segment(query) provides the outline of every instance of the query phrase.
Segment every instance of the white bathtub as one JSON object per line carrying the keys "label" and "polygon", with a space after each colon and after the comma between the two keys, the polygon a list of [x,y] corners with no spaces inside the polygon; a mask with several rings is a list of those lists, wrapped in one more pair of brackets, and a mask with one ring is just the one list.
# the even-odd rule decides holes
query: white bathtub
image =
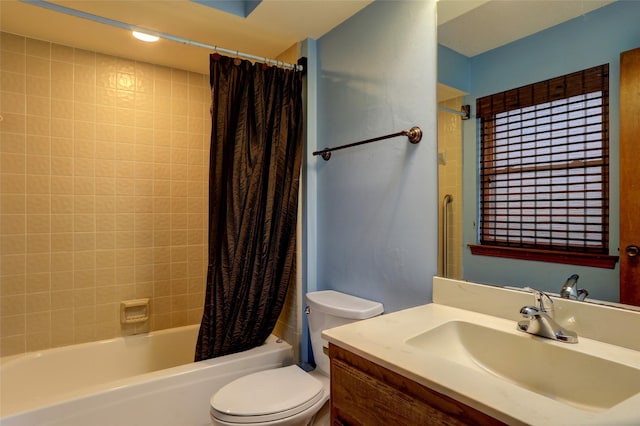
{"label": "white bathtub", "polygon": [[0,426],[52,425],[63,426],[127,426],[131,425],[202,426],[209,424],[209,398],[219,388],[233,379],[252,372],[292,364],[292,346],[271,336],[264,345],[249,351],[194,363],[193,358],[198,329],[196,325],[90,343],[69,346],[0,359]]}

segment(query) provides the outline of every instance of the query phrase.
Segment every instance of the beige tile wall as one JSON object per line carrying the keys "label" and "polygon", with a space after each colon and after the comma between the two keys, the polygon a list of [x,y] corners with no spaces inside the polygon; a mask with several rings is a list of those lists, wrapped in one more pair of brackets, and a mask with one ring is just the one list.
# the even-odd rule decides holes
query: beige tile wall
{"label": "beige tile wall", "polygon": [[[450,205],[450,216],[448,216],[448,239],[447,243],[448,273],[449,278],[462,278],[462,193],[462,121],[460,116],[447,111],[439,110],[438,115],[438,154],[444,156],[444,165],[440,160],[438,165],[439,177],[439,208],[442,213],[442,200],[446,194],[451,194],[453,199]],[[462,104],[462,97],[441,101],[439,105],[449,109],[459,111]],[[440,214],[440,229],[442,233],[442,214]],[[442,259],[442,246],[440,242],[440,259]],[[440,274],[442,274],[442,266],[439,266]]]}
{"label": "beige tile wall", "polygon": [[[206,270],[206,230],[210,101],[207,76],[119,58],[8,34],[1,32],[0,133],[0,355],[4,355],[200,322]],[[151,320],[141,327],[121,326],[119,319],[119,301],[143,297],[151,298]]]}

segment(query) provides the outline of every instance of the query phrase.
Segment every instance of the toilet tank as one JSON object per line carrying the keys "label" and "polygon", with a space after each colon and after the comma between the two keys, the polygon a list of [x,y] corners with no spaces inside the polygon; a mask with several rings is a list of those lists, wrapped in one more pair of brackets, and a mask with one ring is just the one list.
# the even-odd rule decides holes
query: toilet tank
{"label": "toilet tank", "polygon": [[311,292],[306,294],[307,310],[307,316],[313,353],[316,364],[316,368],[326,375],[329,375],[329,357],[323,352],[323,348],[328,346],[327,341],[321,337],[322,331],[334,327],[377,316],[383,313],[383,304],[332,290],[323,291]]}

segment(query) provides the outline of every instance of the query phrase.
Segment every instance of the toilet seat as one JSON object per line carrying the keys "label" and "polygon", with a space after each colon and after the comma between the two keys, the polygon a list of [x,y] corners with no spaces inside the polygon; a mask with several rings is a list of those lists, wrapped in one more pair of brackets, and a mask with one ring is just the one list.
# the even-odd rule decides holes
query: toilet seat
{"label": "toilet seat", "polygon": [[222,387],[210,400],[211,410],[211,416],[224,422],[242,424],[274,421],[293,416],[308,409],[326,397],[326,392],[322,383],[295,365],[285,367],[257,372],[237,379]]}

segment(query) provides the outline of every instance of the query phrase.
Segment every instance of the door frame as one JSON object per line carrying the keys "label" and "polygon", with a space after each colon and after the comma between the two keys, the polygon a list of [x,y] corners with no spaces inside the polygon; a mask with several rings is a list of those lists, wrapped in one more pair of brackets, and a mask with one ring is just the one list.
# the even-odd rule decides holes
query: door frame
{"label": "door frame", "polygon": [[620,302],[625,304],[640,305],[640,254],[631,256],[627,252],[627,248],[640,247],[640,220],[638,216],[640,209],[640,168],[638,164],[640,153],[640,48],[620,53],[620,111],[619,115],[620,123],[620,163],[619,167],[620,181]]}

